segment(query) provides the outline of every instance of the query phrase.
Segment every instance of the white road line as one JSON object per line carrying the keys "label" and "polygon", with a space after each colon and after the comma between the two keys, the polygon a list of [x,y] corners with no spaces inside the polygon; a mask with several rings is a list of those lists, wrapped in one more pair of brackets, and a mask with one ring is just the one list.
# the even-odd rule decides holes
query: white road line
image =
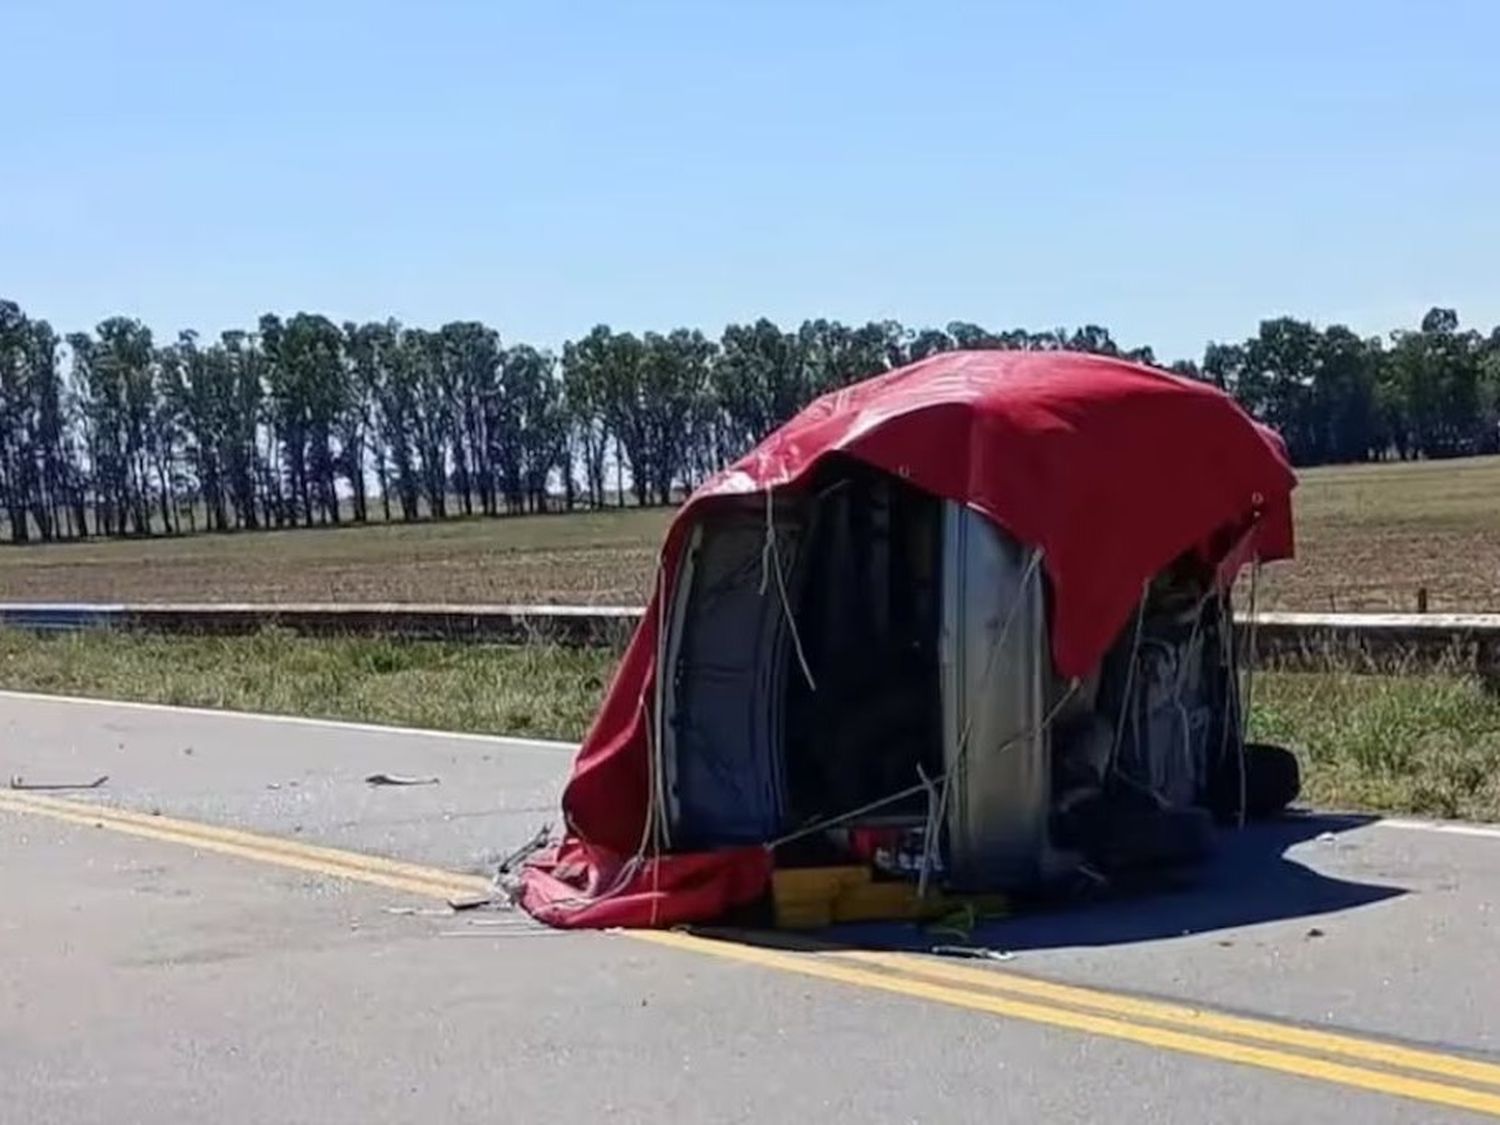
{"label": "white road line", "polygon": [[1376,820],[1376,825],[1399,830],[1418,831],[1474,837],[1500,839],[1500,826],[1474,824],[1461,822],[1446,822],[1396,818]]}
{"label": "white road line", "polygon": [[555,754],[576,752],[578,747],[573,743],[421,728],[392,726],[349,721],[185,706],[6,690],[0,690],[0,701],[8,699],[31,702],[77,705],[234,720],[246,720],[385,735],[399,735],[438,739],[471,741],[513,750],[528,750]]}

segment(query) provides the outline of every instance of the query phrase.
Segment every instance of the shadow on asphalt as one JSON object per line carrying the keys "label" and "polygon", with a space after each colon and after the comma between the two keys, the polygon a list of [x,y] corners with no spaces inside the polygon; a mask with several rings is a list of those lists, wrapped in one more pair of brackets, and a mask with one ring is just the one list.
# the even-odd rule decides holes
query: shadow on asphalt
{"label": "shadow on asphalt", "polygon": [[1407,893],[1402,888],[1352,882],[1321,875],[1284,854],[1295,845],[1329,835],[1334,837],[1373,822],[1374,817],[1292,814],[1280,820],[1222,832],[1215,856],[1188,871],[1155,877],[1152,882],[1056,897],[1019,906],[1007,918],[979,921],[967,938],[932,934],[927,926],[904,923],[843,925],[801,935],[768,932],[755,927],[701,931],[706,935],[784,948],[828,948],[930,951],[936,944],[957,944],[1013,952],[1072,947],[1105,947],[1153,941],[1271,922],[1313,917],[1384,901]]}

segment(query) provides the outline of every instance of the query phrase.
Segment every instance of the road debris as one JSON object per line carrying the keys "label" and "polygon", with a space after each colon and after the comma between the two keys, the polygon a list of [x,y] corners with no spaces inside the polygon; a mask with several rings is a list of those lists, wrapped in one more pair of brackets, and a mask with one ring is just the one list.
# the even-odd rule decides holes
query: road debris
{"label": "road debris", "polygon": [[492,894],[473,894],[475,895],[453,897],[448,900],[449,907],[456,912],[470,911],[497,903],[496,897]]}
{"label": "road debris", "polygon": [[542,825],[526,842],[502,858],[497,865],[492,880],[493,890],[492,899],[507,906],[515,906],[520,900],[522,888],[521,883],[521,870],[528,859],[546,847],[551,841],[552,824],[548,823]]}
{"label": "road debris", "polygon": [[40,790],[90,790],[100,788],[108,779],[108,775],[101,775],[89,782],[65,782],[59,783],[37,782],[29,782],[19,775],[10,777],[9,788],[13,790],[35,791]]}
{"label": "road debris", "polygon": [[551,826],[549,822],[538,829],[529,840],[503,858],[497,866],[497,876],[507,875],[518,869],[524,861],[547,845],[551,835]]}
{"label": "road debris", "polygon": [[449,917],[454,913],[450,908],[401,906],[389,906],[383,909],[386,914],[401,916],[436,916]]}
{"label": "road debris", "polygon": [[958,945],[935,945],[929,950],[934,955],[958,958],[994,961],[1008,961],[1014,959],[1015,953],[985,947]]}
{"label": "road debris", "polygon": [[435,785],[440,783],[440,779],[435,776],[420,776],[395,774],[380,772],[369,775],[364,779],[370,786],[412,786]]}

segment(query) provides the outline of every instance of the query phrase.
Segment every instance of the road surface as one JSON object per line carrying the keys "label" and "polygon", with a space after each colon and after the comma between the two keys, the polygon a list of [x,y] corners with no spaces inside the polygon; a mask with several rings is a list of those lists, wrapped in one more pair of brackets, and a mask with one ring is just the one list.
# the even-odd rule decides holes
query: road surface
{"label": "road surface", "polygon": [[[1015,955],[998,965],[929,958],[915,932],[887,926],[845,934],[834,951],[810,953],[692,937],[549,933],[507,913],[443,914],[443,899],[481,885],[487,867],[551,818],[569,751],[553,745],[0,694],[0,775],[41,783],[110,777],[94,792],[0,793],[0,1070],[7,1123],[532,1121],[1125,1122],[1478,1121],[1500,1116],[1499,831],[1312,817],[1233,838],[1197,890],[992,924],[975,939]],[[362,779],[374,771],[440,777],[438,785],[372,789]]]}

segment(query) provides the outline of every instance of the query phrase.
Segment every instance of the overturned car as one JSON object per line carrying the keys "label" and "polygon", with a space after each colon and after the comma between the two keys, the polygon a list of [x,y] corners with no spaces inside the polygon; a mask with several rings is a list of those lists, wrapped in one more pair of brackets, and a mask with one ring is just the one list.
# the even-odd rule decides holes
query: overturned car
{"label": "overturned car", "polygon": [[558,926],[657,926],[712,921],[774,899],[784,886],[844,888],[844,908],[804,911],[783,900],[775,915],[787,924],[913,915],[947,895],[1038,890],[1086,872],[1093,878],[1190,862],[1207,852],[1217,826],[1276,813],[1297,795],[1296,763],[1285,751],[1247,744],[1229,597],[1244,568],[1291,555],[1293,475],[1281,441],[1215,388],[1114,359],[1070,353],[954,352],[895,371],[820,398],[688,499],[665,538],[655,594],[579,755],[562,799],[566,834],[518,873],[517,900],[536,917]]}

